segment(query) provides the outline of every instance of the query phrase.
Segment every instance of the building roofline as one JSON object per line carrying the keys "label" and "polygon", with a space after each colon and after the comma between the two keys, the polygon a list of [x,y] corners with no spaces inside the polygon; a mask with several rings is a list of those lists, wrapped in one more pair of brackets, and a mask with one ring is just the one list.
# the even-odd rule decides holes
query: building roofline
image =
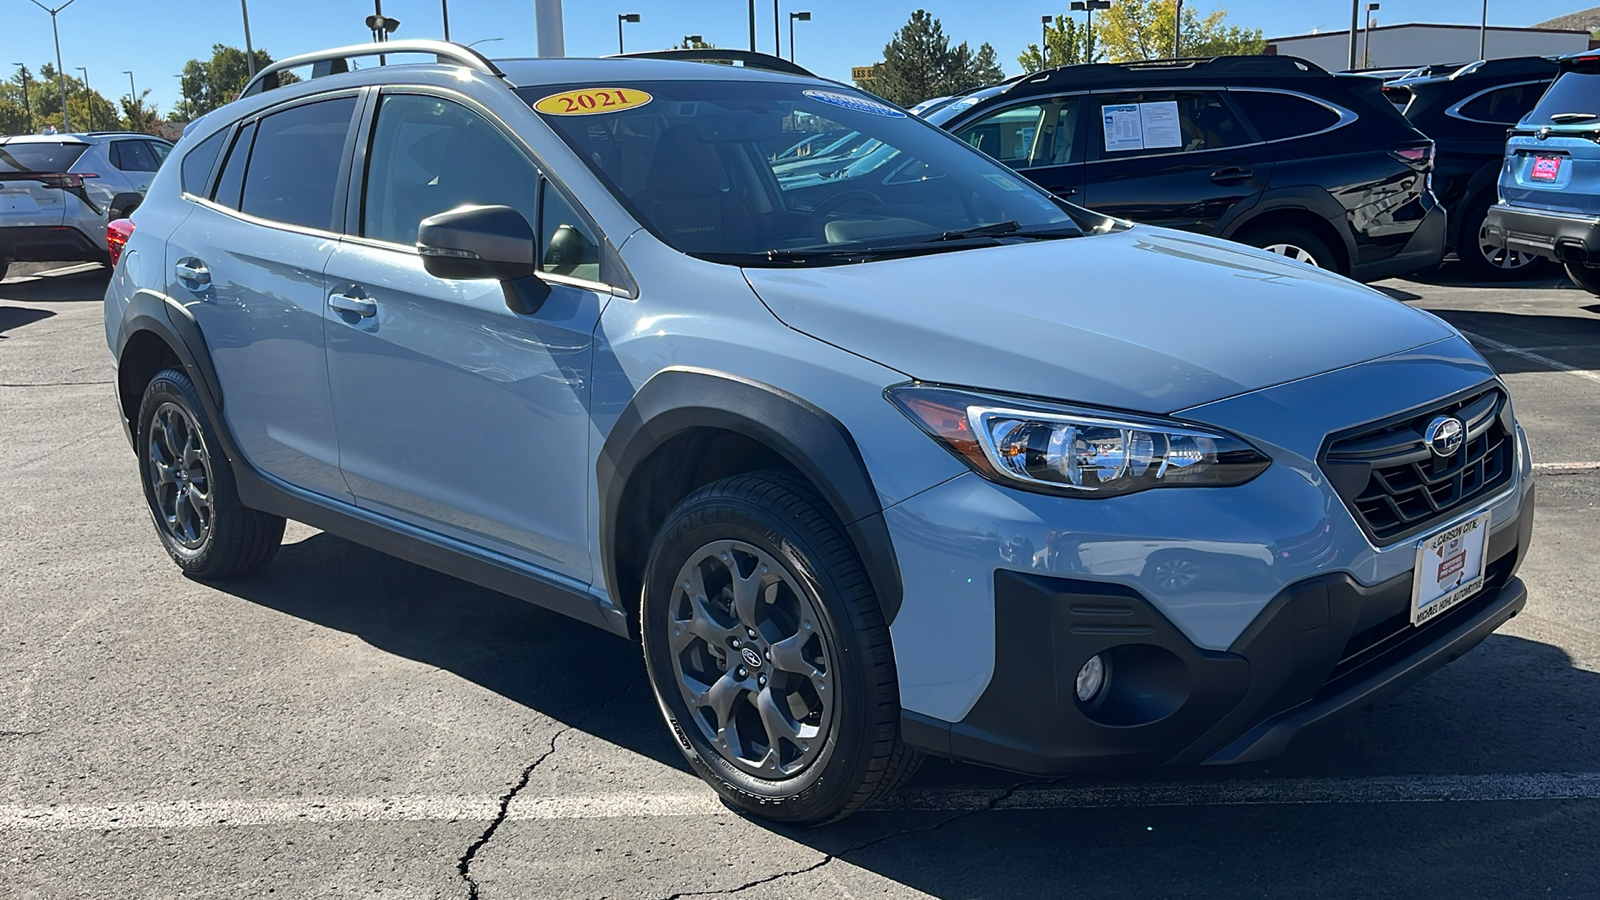
{"label": "building roofline", "polygon": [[[1395,25],[1382,25],[1367,29],[1360,29],[1364,33],[1419,28],[1480,31],[1480,26],[1453,24],[1418,23],[1407,23]],[[1503,26],[1491,26],[1486,30],[1494,32],[1533,33],[1576,35],[1588,37],[1591,32],[1581,29],[1563,29]],[[1350,36],[1349,28],[1335,31],[1322,31],[1312,34],[1303,34],[1267,39],[1266,43],[1271,44],[1286,41],[1335,36]]]}

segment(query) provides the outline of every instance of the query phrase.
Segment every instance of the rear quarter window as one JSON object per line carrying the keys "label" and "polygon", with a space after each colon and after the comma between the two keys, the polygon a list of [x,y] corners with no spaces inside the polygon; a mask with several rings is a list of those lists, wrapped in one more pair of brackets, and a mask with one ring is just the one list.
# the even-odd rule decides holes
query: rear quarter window
{"label": "rear quarter window", "polygon": [[1341,115],[1328,107],[1302,97],[1271,91],[1249,91],[1237,90],[1230,93],[1264,140],[1273,141],[1306,136],[1326,130],[1338,124]]}
{"label": "rear quarter window", "polygon": [[180,178],[182,191],[199,196],[204,194],[207,180],[231,129],[224,128],[216,134],[204,140],[186,154],[182,161]]}
{"label": "rear quarter window", "polygon": [[1483,93],[1465,103],[1457,112],[1460,117],[1479,122],[1513,125],[1533,110],[1552,82],[1542,81],[1529,84],[1511,85]]}

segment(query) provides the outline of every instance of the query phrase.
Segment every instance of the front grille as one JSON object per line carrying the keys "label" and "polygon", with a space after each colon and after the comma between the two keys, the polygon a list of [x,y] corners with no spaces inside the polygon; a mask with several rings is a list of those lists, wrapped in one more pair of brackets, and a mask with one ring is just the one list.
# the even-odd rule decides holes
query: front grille
{"label": "front grille", "polygon": [[[1507,398],[1496,386],[1417,412],[1411,412],[1334,436],[1321,456],[1321,466],[1336,491],[1372,540],[1380,546],[1414,536],[1504,487],[1512,478],[1514,443]],[[1462,447],[1451,457],[1436,457],[1425,443],[1424,434],[1430,422],[1440,416],[1455,416],[1467,427]]]}

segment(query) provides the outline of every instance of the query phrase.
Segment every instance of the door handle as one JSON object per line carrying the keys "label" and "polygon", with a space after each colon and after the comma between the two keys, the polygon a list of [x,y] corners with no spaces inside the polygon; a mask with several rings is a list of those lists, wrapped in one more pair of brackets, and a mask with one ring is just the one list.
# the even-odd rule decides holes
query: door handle
{"label": "door handle", "polygon": [[361,289],[353,287],[350,289],[357,294],[334,292],[329,295],[329,306],[337,311],[350,313],[364,318],[374,316],[377,311],[376,301],[363,295],[359,295]]}
{"label": "door handle", "polygon": [[211,283],[211,278],[209,270],[202,261],[191,258],[185,258],[176,263],[174,270],[176,277],[182,281],[195,283],[201,285],[207,285]]}
{"label": "door handle", "polygon": [[1080,191],[1078,187],[1057,186],[1046,189],[1051,193],[1056,196],[1064,198],[1071,197],[1078,195]]}
{"label": "door handle", "polygon": [[1212,173],[1210,177],[1213,182],[1220,184],[1227,184],[1238,183],[1248,180],[1254,176],[1253,169],[1246,167],[1225,167]]}

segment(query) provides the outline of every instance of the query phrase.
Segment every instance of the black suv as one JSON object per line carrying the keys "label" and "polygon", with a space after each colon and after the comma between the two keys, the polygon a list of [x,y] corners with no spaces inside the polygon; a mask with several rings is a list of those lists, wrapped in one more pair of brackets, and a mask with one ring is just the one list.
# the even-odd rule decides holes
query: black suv
{"label": "black suv", "polygon": [[1444,255],[1446,215],[1428,187],[1434,145],[1385,99],[1379,78],[1333,74],[1296,58],[1263,56],[1068,66],[1013,79],[929,110],[926,117],[1060,196],[1116,217],[1225,237],[1295,257],[1366,282],[1437,267]]}
{"label": "black suv", "polygon": [[1511,279],[1532,276],[1548,265],[1548,261],[1527,251],[1503,247],[1484,230],[1489,209],[1496,201],[1496,185],[1504,155],[1507,131],[1532,110],[1557,76],[1558,64],[1554,59],[1527,57],[1477,62],[1443,72],[1429,72],[1389,83],[1383,90],[1408,119],[1436,142],[1437,154],[1433,180],[1433,191],[1452,213],[1446,245],[1475,276],[1488,279]]}

